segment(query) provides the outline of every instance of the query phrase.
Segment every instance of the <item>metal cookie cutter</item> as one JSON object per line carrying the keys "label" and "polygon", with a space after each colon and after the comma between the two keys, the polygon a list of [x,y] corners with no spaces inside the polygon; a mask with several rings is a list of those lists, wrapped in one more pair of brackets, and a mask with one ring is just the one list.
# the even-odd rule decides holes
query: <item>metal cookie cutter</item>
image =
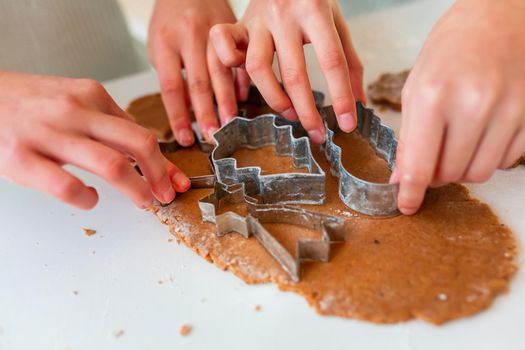
{"label": "metal cookie cutter", "polygon": [[[234,184],[230,186],[216,182],[214,193],[200,200],[199,205],[204,222],[210,222],[216,225],[218,237],[231,232],[236,232],[248,239],[252,234],[264,248],[280,265],[289,275],[294,282],[299,282],[302,261],[321,261],[326,262],[330,259],[331,244],[345,241],[346,233],[344,226],[344,220],[333,216],[322,214],[291,206],[280,204],[259,204],[257,200],[246,195],[244,184]],[[321,240],[298,240],[295,257],[287,251],[263,225],[265,223],[281,223],[297,225],[321,232]],[[225,201],[234,204],[245,204],[248,211],[248,216],[242,216],[234,212],[230,211],[221,214],[217,214],[221,201]]]}
{"label": "metal cookie cutter", "polygon": [[[217,131],[214,136],[216,145],[211,154],[210,158],[217,182],[228,185],[243,183],[247,193],[251,196],[260,197],[263,203],[280,203],[323,204],[325,200],[325,173],[315,160],[312,154],[309,141],[307,137],[296,138],[293,134],[293,129],[289,122],[285,119],[272,114],[266,114],[253,119],[249,119],[237,117]],[[235,150],[242,148],[253,149],[271,145],[275,147],[276,153],[281,156],[292,156],[294,168],[307,168],[308,173],[292,173],[263,175],[260,167],[253,166],[241,168],[237,168],[237,162],[231,156]]]}
{"label": "metal cookie cutter", "polygon": [[[338,128],[334,112],[331,106],[323,108],[322,113],[325,119],[326,135],[326,143],[321,147],[331,167],[331,174],[339,178],[339,196],[345,205],[358,212],[373,216],[392,216],[398,214],[397,205],[398,184],[376,183],[363,180],[353,175],[344,168],[341,159],[341,148],[334,143],[333,139],[334,133]],[[391,172],[395,167],[397,142],[393,129],[381,123],[380,118],[375,115],[372,109],[365,108],[359,101],[357,107],[357,129],[362,136],[366,138],[377,154],[386,161]]]}

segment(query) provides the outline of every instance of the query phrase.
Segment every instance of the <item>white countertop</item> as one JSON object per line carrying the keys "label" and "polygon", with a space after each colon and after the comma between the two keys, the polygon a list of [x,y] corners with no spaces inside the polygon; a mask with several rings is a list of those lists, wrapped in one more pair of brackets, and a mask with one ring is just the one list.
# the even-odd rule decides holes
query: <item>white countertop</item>
{"label": "white countertop", "polygon": [[[499,297],[488,311],[437,327],[416,320],[394,325],[376,325],[360,321],[318,316],[297,294],[280,292],[272,285],[248,286],[228,272],[223,272],[195,254],[183,245],[168,242],[169,232],[151,213],[141,211],[119,193],[94,176],[75,170],[88,183],[98,188],[102,199],[95,210],[87,212],[75,210],[43,195],[0,180],[0,349],[231,349],[277,349],[292,348],[313,349],[462,349],[524,349],[525,281],[523,253],[518,258],[519,270],[511,285],[509,294]],[[451,1],[433,1],[420,2],[352,19],[350,23],[353,35],[366,67],[366,81],[372,79],[380,72],[401,69],[411,65],[430,26]],[[488,184],[471,186],[475,195],[490,204],[503,221],[513,229],[521,245],[525,238],[525,217],[522,212],[525,195],[525,167],[511,172],[499,172]],[[123,107],[134,97],[158,90],[154,74],[147,72],[106,84],[109,91]],[[319,73],[310,59],[313,87],[326,90]],[[183,323],[195,327],[190,336],[182,338],[178,332]],[[397,128],[400,115],[388,113],[383,118]],[[84,236],[82,228],[92,228],[98,231],[93,237]],[[115,337],[112,333],[124,330],[123,336]],[[256,305],[262,305],[262,312],[253,311]]]}

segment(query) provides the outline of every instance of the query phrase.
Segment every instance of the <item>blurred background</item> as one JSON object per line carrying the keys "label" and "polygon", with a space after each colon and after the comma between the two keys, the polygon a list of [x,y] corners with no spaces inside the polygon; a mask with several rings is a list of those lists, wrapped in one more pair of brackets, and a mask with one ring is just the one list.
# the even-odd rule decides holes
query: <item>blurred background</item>
{"label": "blurred background", "polygon": [[[0,70],[9,70],[32,73],[89,78],[105,81],[150,69],[146,49],[148,24],[155,0],[4,0],[0,0],[0,48],[2,52],[0,56]],[[340,0],[346,18],[402,3],[419,0]],[[230,0],[236,15],[241,16],[249,0]]]}

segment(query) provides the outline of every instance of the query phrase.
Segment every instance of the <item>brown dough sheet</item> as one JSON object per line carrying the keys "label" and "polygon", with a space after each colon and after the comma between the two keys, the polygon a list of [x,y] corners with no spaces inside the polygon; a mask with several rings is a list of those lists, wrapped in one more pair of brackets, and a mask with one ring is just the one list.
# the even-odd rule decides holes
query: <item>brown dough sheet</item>
{"label": "brown dough sheet", "polygon": [[401,112],[401,92],[410,71],[409,69],[398,73],[385,73],[379,76],[379,78],[368,86],[368,96],[372,102],[383,107],[388,107]]}
{"label": "brown dough sheet", "polygon": [[[315,262],[304,264],[301,281],[295,285],[254,238],[245,239],[235,232],[221,237],[216,236],[214,225],[202,222],[197,200],[212,192],[208,189],[195,189],[183,194],[169,207],[159,207],[154,210],[159,219],[168,226],[174,236],[202,256],[222,269],[228,269],[248,283],[274,282],[281,290],[292,291],[302,295],[321,315],[334,315],[380,323],[390,323],[419,318],[436,324],[473,314],[488,307],[496,296],[506,290],[515,271],[516,242],[511,231],[499,221],[487,205],[471,197],[464,186],[454,184],[429,191],[423,206],[418,214],[411,217],[401,216],[385,219],[375,219],[352,212],[338,199],[337,180],[330,175],[328,164],[314,146],[314,155],[327,174],[327,200],[326,205],[305,207],[345,218],[348,235],[346,243],[335,245],[330,263]],[[390,175],[385,162],[376,156],[368,144],[358,135],[336,134],[336,141],[343,149],[343,163],[362,178],[374,181],[387,181]],[[276,156],[271,146],[256,150],[241,149],[235,152],[239,166],[258,165],[268,172],[288,172],[294,169],[290,158]],[[209,174],[210,170],[206,156],[195,147],[166,155],[190,176]],[[298,239],[319,237],[318,233],[290,225],[268,224],[268,228],[285,247],[293,252]]]}

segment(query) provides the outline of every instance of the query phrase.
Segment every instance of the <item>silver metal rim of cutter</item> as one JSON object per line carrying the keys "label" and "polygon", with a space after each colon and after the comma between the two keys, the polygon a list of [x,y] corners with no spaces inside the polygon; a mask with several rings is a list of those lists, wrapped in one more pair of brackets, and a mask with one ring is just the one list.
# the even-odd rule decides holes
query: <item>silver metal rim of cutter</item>
{"label": "silver metal rim of cutter", "polygon": [[[333,138],[338,126],[332,106],[323,108],[322,113],[325,120],[326,138],[326,143],[320,146],[330,165],[332,175],[339,178],[339,196],[345,205],[357,212],[376,217],[391,217],[399,214],[397,206],[397,196],[399,189],[399,184],[380,183],[370,182],[359,178],[351,174],[344,166],[341,159],[342,149],[334,143]],[[383,124],[380,118],[374,114],[374,110],[364,107],[361,102],[357,102],[357,129],[362,137],[366,139],[378,155],[386,161],[390,170],[393,171],[395,167],[397,143],[394,130]]]}
{"label": "silver metal rim of cutter", "polygon": [[[305,260],[329,261],[331,244],[345,240],[344,220],[334,216],[313,212],[286,204],[323,204],[325,200],[325,173],[312,156],[309,140],[305,137],[295,138],[293,126],[298,125],[274,114],[265,114],[252,119],[237,117],[217,131],[214,136],[215,145],[211,147],[199,138],[201,150],[206,151],[212,148],[210,158],[215,175],[192,178],[192,184],[199,184],[195,187],[214,187],[214,192],[198,201],[203,221],[215,223],[218,237],[230,232],[237,232],[247,238],[252,234],[289,275],[294,282],[299,281],[301,262]],[[344,204],[358,212],[375,216],[392,216],[397,214],[397,198],[398,186],[394,184],[375,183],[360,179],[345,169],[341,161],[341,148],[333,142],[334,130],[338,127],[332,107],[325,107],[322,111],[326,128],[326,143],[320,147],[331,166],[331,174],[339,178],[339,195]],[[365,108],[359,101],[357,105],[358,119],[357,128],[362,136],[366,138],[377,154],[386,160],[391,171],[395,166],[395,152],[397,144],[393,130],[381,123],[380,118],[374,115],[373,110]],[[260,166],[237,168],[237,162],[231,156],[235,150],[242,148],[257,149],[265,146],[274,146],[278,155],[292,157],[295,168],[308,168],[308,173],[292,173],[263,175]],[[321,240],[299,240],[295,258],[266,230],[262,223],[285,223],[304,226],[321,231]],[[244,217],[234,212],[217,213],[221,199],[233,203],[243,203],[247,205],[248,215]]]}
{"label": "silver metal rim of cutter", "polygon": [[[228,185],[243,183],[248,194],[253,197],[258,196],[263,203],[300,204],[323,204],[325,200],[325,173],[313,157],[308,138],[304,137],[294,138],[291,122],[274,114],[265,114],[253,119],[237,117],[217,131],[214,135],[215,146],[211,154],[210,159],[214,173],[218,182]],[[234,151],[243,148],[256,149],[274,145],[277,156],[291,156],[295,168],[307,168],[307,173],[288,173],[263,175],[261,167],[255,166],[237,168],[237,161],[231,157]]]}

